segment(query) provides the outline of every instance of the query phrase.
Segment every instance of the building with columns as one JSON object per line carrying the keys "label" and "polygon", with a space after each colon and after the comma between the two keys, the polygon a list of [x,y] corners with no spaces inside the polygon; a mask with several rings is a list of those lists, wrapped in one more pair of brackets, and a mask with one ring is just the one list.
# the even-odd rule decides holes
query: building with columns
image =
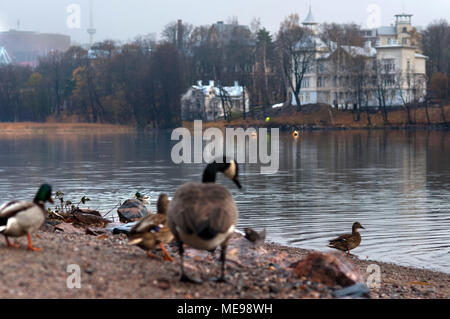
{"label": "building with columns", "polygon": [[[379,107],[383,104],[387,107],[398,106],[424,99],[426,92],[426,63],[427,57],[422,54],[420,45],[421,41],[420,28],[412,26],[412,14],[401,14],[395,15],[395,22],[392,26],[373,29],[362,30],[365,43],[364,47],[346,46],[331,42],[325,43],[319,36],[320,23],[315,20],[311,8],[302,25],[313,32],[308,41],[314,45],[315,58],[304,77],[299,97],[302,104],[311,104],[322,103],[331,105],[338,108],[350,108],[366,106]],[[294,96],[291,103],[296,104]]]}

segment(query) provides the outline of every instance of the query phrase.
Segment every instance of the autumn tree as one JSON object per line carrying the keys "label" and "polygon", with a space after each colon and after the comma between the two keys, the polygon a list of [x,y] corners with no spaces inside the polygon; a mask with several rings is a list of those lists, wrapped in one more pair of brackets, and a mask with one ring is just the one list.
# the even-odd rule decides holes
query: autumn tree
{"label": "autumn tree", "polygon": [[427,73],[430,79],[433,74],[437,72],[449,75],[450,73],[450,26],[447,21],[442,19],[431,23],[425,30],[423,33],[422,41],[424,54],[430,58],[427,62]]}
{"label": "autumn tree", "polygon": [[440,99],[445,99],[448,95],[449,84],[449,80],[447,75],[442,73],[437,72],[432,75],[431,80],[431,84],[430,89],[434,97]]}

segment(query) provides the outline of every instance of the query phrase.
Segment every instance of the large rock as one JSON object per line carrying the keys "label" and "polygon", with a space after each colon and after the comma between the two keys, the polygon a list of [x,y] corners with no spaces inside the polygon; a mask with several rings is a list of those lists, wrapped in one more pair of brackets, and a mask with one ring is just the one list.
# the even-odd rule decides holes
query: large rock
{"label": "large rock", "polygon": [[330,253],[312,252],[303,260],[302,260],[295,265],[294,272],[297,276],[306,278],[311,281],[321,283],[330,286],[335,286],[337,285],[345,287],[364,282],[363,281],[362,277],[350,261],[341,253]]}

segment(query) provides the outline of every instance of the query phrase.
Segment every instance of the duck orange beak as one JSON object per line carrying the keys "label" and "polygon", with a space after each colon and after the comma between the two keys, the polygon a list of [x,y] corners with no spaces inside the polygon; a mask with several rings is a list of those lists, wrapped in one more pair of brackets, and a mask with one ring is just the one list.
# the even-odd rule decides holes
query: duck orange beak
{"label": "duck orange beak", "polygon": [[48,200],[51,204],[54,204],[54,202],[51,196]]}

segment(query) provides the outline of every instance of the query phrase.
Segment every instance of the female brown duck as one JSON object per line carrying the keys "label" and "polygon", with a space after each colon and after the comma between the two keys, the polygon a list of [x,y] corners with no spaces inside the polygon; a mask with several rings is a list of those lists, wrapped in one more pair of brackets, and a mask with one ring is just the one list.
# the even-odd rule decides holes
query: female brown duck
{"label": "female brown duck", "polygon": [[365,229],[359,222],[355,222],[352,227],[352,234],[345,234],[338,237],[334,239],[330,240],[328,247],[337,249],[342,251],[347,252],[347,256],[349,256],[349,251],[359,246],[361,242],[361,236],[359,232],[358,233],[358,228]]}
{"label": "female brown duck", "polygon": [[148,251],[154,249],[158,246],[161,248],[164,254],[164,260],[169,261],[174,261],[166,249],[164,245],[172,241],[173,236],[167,224],[166,214],[169,202],[168,196],[165,194],[160,194],[157,204],[157,214],[150,214],[144,217],[135,225],[133,227],[128,234],[129,244],[136,245],[146,251],[149,257],[158,258]]}

